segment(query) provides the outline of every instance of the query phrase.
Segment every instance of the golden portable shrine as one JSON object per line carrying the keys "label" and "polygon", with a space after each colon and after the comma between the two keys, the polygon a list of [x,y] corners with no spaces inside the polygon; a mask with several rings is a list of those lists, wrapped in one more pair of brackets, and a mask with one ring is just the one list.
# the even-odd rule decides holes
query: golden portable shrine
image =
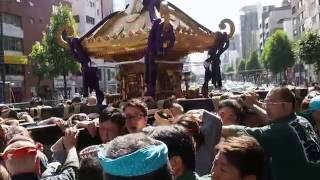
{"label": "golden portable shrine", "polygon": [[[82,65],[85,80],[92,78],[89,64],[90,58],[88,57],[102,58],[106,61],[111,62],[120,63],[120,72],[117,79],[121,82],[120,90],[122,99],[127,99],[135,97],[148,96],[152,96],[159,100],[174,95],[181,97],[182,93],[181,87],[183,63],[182,58],[191,53],[208,51],[211,58],[219,58],[223,51],[228,48],[228,42],[235,30],[233,22],[227,18],[220,23],[220,29],[224,30],[228,24],[229,33],[213,32],[201,25],[171,3],[159,0],[133,0],[129,5],[125,11],[117,12],[111,14],[100,22],[85,35],[80,38],[75,38],[71,28],[66,27],[62,27],[57,35],[58,40],[60,45],[69,48],[75,57]],[[83,86],[85,87],[97,88],[95,84],[90,84],[92,80]],[[204,85],[205,90],[210,79],[209,75]],[[62,38],[63,32],[66,32],[68,38]],[[211,62],[212,66],[215,64]]]}

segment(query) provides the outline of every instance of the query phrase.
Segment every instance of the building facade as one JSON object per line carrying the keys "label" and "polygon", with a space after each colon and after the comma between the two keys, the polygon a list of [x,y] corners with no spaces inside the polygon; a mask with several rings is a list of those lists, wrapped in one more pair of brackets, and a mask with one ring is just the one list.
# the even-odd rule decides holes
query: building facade
{"label": "building facade", "polygon": [[[32,96],[38,81],[38,78],[32,75],[32,70],[28,61],[28,56],[34,43],[41,40],[43,35],[42,33],[46,30],[46,26],[49,24],[51,12],[54,5],[57,6],[59,3],[70,4],[63,0],[6,0],[4,1],[0,1],[0,17],[1,31],[0,35],[1,39],[1,47],[0,51],[4,52],[3,60],[5,68],[4,75],[5,73],[5,80],[11,84],[14,98],[13,99],[17,102],[27,100]],[[53,84],[51,80],[44,80],[41,85],[52,88]]]}
{"label": "building facade", "polygon": [[251,5],[253,6],[248,6],[244,7],[240,10],[242,14],[240,15],[241,33],[241,41],[242,53],[242,57],[245,58],[249,57],[251,52],[256,51],[258,48],[258,43],[259,41],[258,36],[259,32],[258,25],[258,6],[256,5]]}
{"label": "building facade", "polygon": [[274,32],[278,30],[282,30],[291,31],[289,26],[287,25],[288,21],[291,21],[291,10],[290,3],[286,0],[284,0],[281,7],[276,7],[272,5],[270,6],[264,6],[263,5],[261,14],[259,17],[259,46],[260,52],[262,52],[264,45],[266,41]]}
{"label": "building facade", "polygon": [[292,0],[291,3],[292,20],[293,28],[293,34],[295,39],[298,39],[305,31],[306,30],[305,25],[307,17],[307,5],[310,0]]}

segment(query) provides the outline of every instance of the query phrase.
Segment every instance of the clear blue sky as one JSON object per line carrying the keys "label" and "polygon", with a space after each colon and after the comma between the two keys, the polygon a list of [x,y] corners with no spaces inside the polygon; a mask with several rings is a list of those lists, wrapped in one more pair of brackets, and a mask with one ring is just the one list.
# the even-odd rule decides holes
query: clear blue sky
{"label": "clear blue sky", "polygon": [[[169,1],[177,6],[181,9],[200,23],[213,31],[218,30],[218,25],[221,20],[225,18],[232,19],[236,24],[237,28],[239,21],[239,15],[240,15],[239,11],[243,6],[255,4],[260,3],[263,5],[275,5],[280,6],[283,0],[167,0]],[[237,31],[240,30],[236,28],[236,32]]]}

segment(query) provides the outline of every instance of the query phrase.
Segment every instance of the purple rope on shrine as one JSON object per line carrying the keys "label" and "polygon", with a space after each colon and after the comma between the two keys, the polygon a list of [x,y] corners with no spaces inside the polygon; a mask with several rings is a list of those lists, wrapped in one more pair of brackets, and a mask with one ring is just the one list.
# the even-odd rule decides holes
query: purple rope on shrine
{"label": "purple rope on shrine", "polygon": [[84,50],[81,44],[81,42],[84,38],[89,36],[93,33],[100,27],[109,19],[116,15],[119,12],[114,12],[106,17],[102,20],[89,31],[83,36],[80,38],[73,38],[70,40],[68,42],[71,52],[73,56],[82,66],[87,67],[89,62],[91,61],[90,58]]}
{"label": "purple rope on shrine", "polygon": [[[83,82],[84,89],[89,87],[90,91],[95,90],[97,99],[97,106],[98,112],[102,112],[102,103],[104,99],[104,95],[102,91],[100,90],[98,80],[99,82],[99,78],[97,76],[97,68],[93,67],[89,67],[88,65],[91,60],[87,53],[84,50],[81,44],[81,42],[84,38],[89,36],[93,33],[100,27],[109,19],[111,18],[119,12],[114,12],[106,17],[96,25],[89,31],[83,36],[79,39],[80,38],[73,38],[70,40],[68,40],[69,47],[72,54],[76,61],[80,63],[82,68],[83,74]],[[89,94],[85,93],[86,97]]]}
{"label": "purple rope on shrine", "polygon": [[[157,67],[155,62],[155,58],[162,56],[170,49],[174,46],[175,38],[173,26],[171,24],[165,29],[161,18],[157,18],[155,14],[155,7],[159,7],[159,0],[152,0],[146,1],[146,0],[142,3],[149,9],[150,19],[153,24],[148,38],[148,45],[146,49],[145,56],[145,82],[147,85],[147,92],[144,94],[147,96],[155,97],[156,82],[157,76]],[[165,43],[167,43],[167,47],[163,47]]]}
{"label": "purple rope on shrine", "polygon": [[72,38],[70,42],[69,40],[69,44],[70,50],[72,54],[76,61],[80,63],[83,66],[88,66],[88,63],[91,61],[89,57],[83,49],[82,44],[81,46],[81,41],[77,38]]}
{"label": "purple rope on shrine", "polygon": [[158,9],[160,8],[160,5],[161,1],[159,0],[143,0],[143,4],[144,8],[148,10],[149,12],[150,19],[152,23],[155,23],[153,22],[159,18],[156,17],[155,8]]}

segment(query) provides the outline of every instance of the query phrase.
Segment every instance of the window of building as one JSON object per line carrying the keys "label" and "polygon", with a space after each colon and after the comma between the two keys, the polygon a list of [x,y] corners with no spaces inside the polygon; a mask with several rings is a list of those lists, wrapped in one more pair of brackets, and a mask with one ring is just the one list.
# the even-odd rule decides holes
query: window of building
{"label": "window of building", "polygon": [[298,20],[301,21],[304,19],[304,12],[301,12],[298,17]]}
{"label": "window of building", "polygon": [[267,22],[265,25],[266,30],[267,29],[268,29],[269,24]]}
{"label": "window of building", "polygon": [[312,23],[315,24],[317,20],[317,16],[313,16],[312,19]]}
{"label": "window of building", "polygon": [[22,75],[24,74],[24,70],[23,65],[10,64],[6,64],[5,66],[6,70],[6,74],[11,75]]}
{"label": "window of building", "polygon": [[58,9],[59,8],[55,5],[52,5],[52,13],[55,14],[57,13]]}
{"label": "window of building", "polygon": [[74,15],[73,17],[76,23],[79,23],[80,22],[79,15]]}
{"label": "window of building", "polygon": [[95,19],[93,17],[87,16],[86,17],[86,23],[94,25],[95,23]]}
{"label": "window of building", "polygon": [[301,25],[299,29],[300,33],[304,32],[305,30],[305,25],[303,25],[305,24]]}
{"label": "window of building", "polygon": [[13,37],[3,36],[4,50],[13,51],[22,51],[22,39]]}
{"label": "window of building", "polygon": [[318,5],[320,5],[320,0],[318,0]]}
{"label": "window of building", "polygon": [[303,0],[299,0],[298,5],[298,9],[300,9],[303,5]]}
{"label": "window of building", "polygon": [[42,24],[43,22],[43,18],[39,18],[39,23]]}
{"label": "window of building", "polygon": [[293,18],[293,25],[296,25],[297,23],[297,19],[295,18]]}
{"label": "window of building", "polygon": [[34,24],[34,18],[32,17],[30,17],[29,22],[30,24]]}
{"label": "window of building", "polygon": [[292,8],[292,13],[293,15],[296,11],[296,7],[294,5]]}
{"label": "window of building", "polygon": [[95,3],[91,1],[89,3],[90,7],[95,7]]}
{"label": "window of building", "polygon": [[99,9],[97,9],[97,16],[101,15],[100,14]]}
{"label": "window of building", "polygon": [[294,30],[293,33],[294,36],[297,36],[298,34],[298,30]]}
{"label": "window of building", "polygon": [[30,7],[33,7],[34,5],[34,3],[30,1],[28,2]]}
{"label": "window of building", "polygon": [[3,13],[2,15],[2,19],[4,23],[13,25],[18,27],[22,27],[21,24],[21,17],[19,16],[7,13]]}

